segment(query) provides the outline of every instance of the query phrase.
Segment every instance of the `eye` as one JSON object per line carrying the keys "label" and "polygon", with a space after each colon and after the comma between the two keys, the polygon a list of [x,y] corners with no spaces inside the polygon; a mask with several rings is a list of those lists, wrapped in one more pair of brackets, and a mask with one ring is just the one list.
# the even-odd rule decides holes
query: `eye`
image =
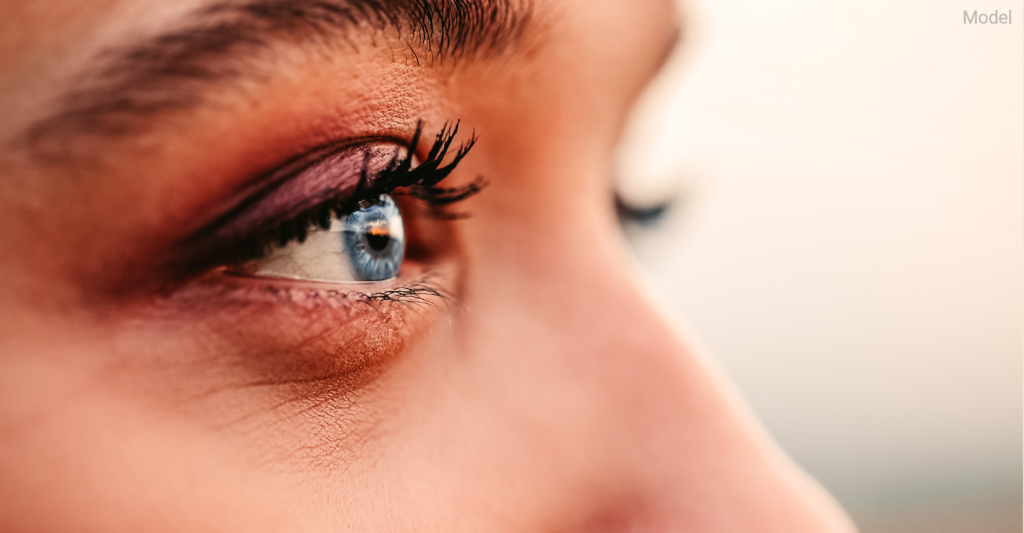
{"label": "eye", "polygon": [[413,209],[421,216],[442,219],[462,218],[466,214],[449,212],[446,208],[481,191],[487,182],[480,176],[465,185],[447,187],[440,184],[457,166],[477,141],[475,135],[459,146],[446,165],[445,160],[458,130],[458,123],[444,124],[422,161],[415,156],[424,123],[419,121],[410,141],[381,140],[350,144],[333,143],[292,159],[242,188],[226,210],[183,240],[170,266],[175,276],[185,279],[215,269],[245,275],[332,282],[361,282],[389,280],[398,276],[406,250],[405,224],[393,196],[398,194],[426,205],[425,210]]}
{"label": "eye", "polygon": [[358,210],[346,216],[331,220],[327,228],[312,232],[300,242],[296,240],[270,252],[266,256],[255,261],[253,271],[254,275],[316,281],[337,282],[359,282],[388,280],[397,276],[405,254],[405,235],[402,217],[396,204],[389,195],[381,195],[377,200],[361,202]]}

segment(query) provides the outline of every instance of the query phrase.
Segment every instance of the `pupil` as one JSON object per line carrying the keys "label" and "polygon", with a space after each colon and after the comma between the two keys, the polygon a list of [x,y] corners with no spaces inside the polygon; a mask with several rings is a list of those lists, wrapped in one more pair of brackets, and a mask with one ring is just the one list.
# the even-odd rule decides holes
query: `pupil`
{"label": "pupil", "polygon": [[382,251],[387,247],[391,239],[390,235],[385,232],[379,232],[371,230],[372,231],[366,233],[365,236],[367,243],[373,251]]}

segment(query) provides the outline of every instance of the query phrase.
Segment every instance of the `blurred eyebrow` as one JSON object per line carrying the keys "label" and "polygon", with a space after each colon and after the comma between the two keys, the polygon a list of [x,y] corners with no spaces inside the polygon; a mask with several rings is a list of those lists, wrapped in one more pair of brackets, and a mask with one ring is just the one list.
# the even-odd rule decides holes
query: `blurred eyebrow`
{"label": "blurred eyebrow", "polygon": [[203,102],[207,93],[227,81],[244,77],[260,79],[252,60],[258,53],[286,44],[329,49],[342,43],[355,47],[354,35],[374,37],[390,29],[405,41],[417,63],[454,61],[500,55],[522,39],[532,17],[532,0],[221,0],[192,14],[179,29],[102,53],[93,66],[88,67],[58,102],[56,112],[33,124],[27,131],[24,139],[36,149],[55,141],[63,145],[77,136],[123,136],[145,128],[154,114],[197,106]]}

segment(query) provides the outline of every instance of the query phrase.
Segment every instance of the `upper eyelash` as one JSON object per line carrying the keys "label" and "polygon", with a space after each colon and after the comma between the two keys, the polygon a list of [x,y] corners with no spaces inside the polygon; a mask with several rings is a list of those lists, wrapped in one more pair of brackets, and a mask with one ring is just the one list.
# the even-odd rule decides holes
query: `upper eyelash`
{"label": "upper eyelash", "polygon": [[480,175],[468,184],[456,187],[442,187],[437,185],[449,175],[478,141],[475,135],[458,147],[450,163],[441,166],[459,129],[459,120],[453,125],[445,123],[424,160],[413,169],[411,163],[422,134],[423,122],[419,120],[412,139],[405,145],[406,153],[400,157],[398,151],[384,169],[371,178],[368,174],[370,152],[366,151],[365,160],[357,187],[353,193],[344,197],[333,198],[306,210],[259,238],[258,251],[265,252],[272,244],[282,247],[293,241],[303,242],[310,231],[329,228],[332,220],[346,216],[358,210],[364,202],[372,201],[386,194],[393,194],[398,188],[408,188],[408,192],[403,193],[423,200],[432,206],[433,215],[445,218],[457,218],[464,215],[445,213],[442,208],[481,192],[487,181]]}

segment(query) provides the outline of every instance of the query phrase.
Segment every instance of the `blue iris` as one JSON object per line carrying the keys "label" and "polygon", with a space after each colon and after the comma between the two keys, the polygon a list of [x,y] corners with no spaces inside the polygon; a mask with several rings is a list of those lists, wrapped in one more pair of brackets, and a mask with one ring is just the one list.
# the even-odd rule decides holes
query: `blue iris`
{"label": "blue iris", "polygon": [[352,272],[357,281],[377,281],[390,279],[396,276],[403,259],[405,239],[403,222],[398,209],[391,197],[383,195],[380,199],[346,217],[342,234],[342,243],[352,267]]}

